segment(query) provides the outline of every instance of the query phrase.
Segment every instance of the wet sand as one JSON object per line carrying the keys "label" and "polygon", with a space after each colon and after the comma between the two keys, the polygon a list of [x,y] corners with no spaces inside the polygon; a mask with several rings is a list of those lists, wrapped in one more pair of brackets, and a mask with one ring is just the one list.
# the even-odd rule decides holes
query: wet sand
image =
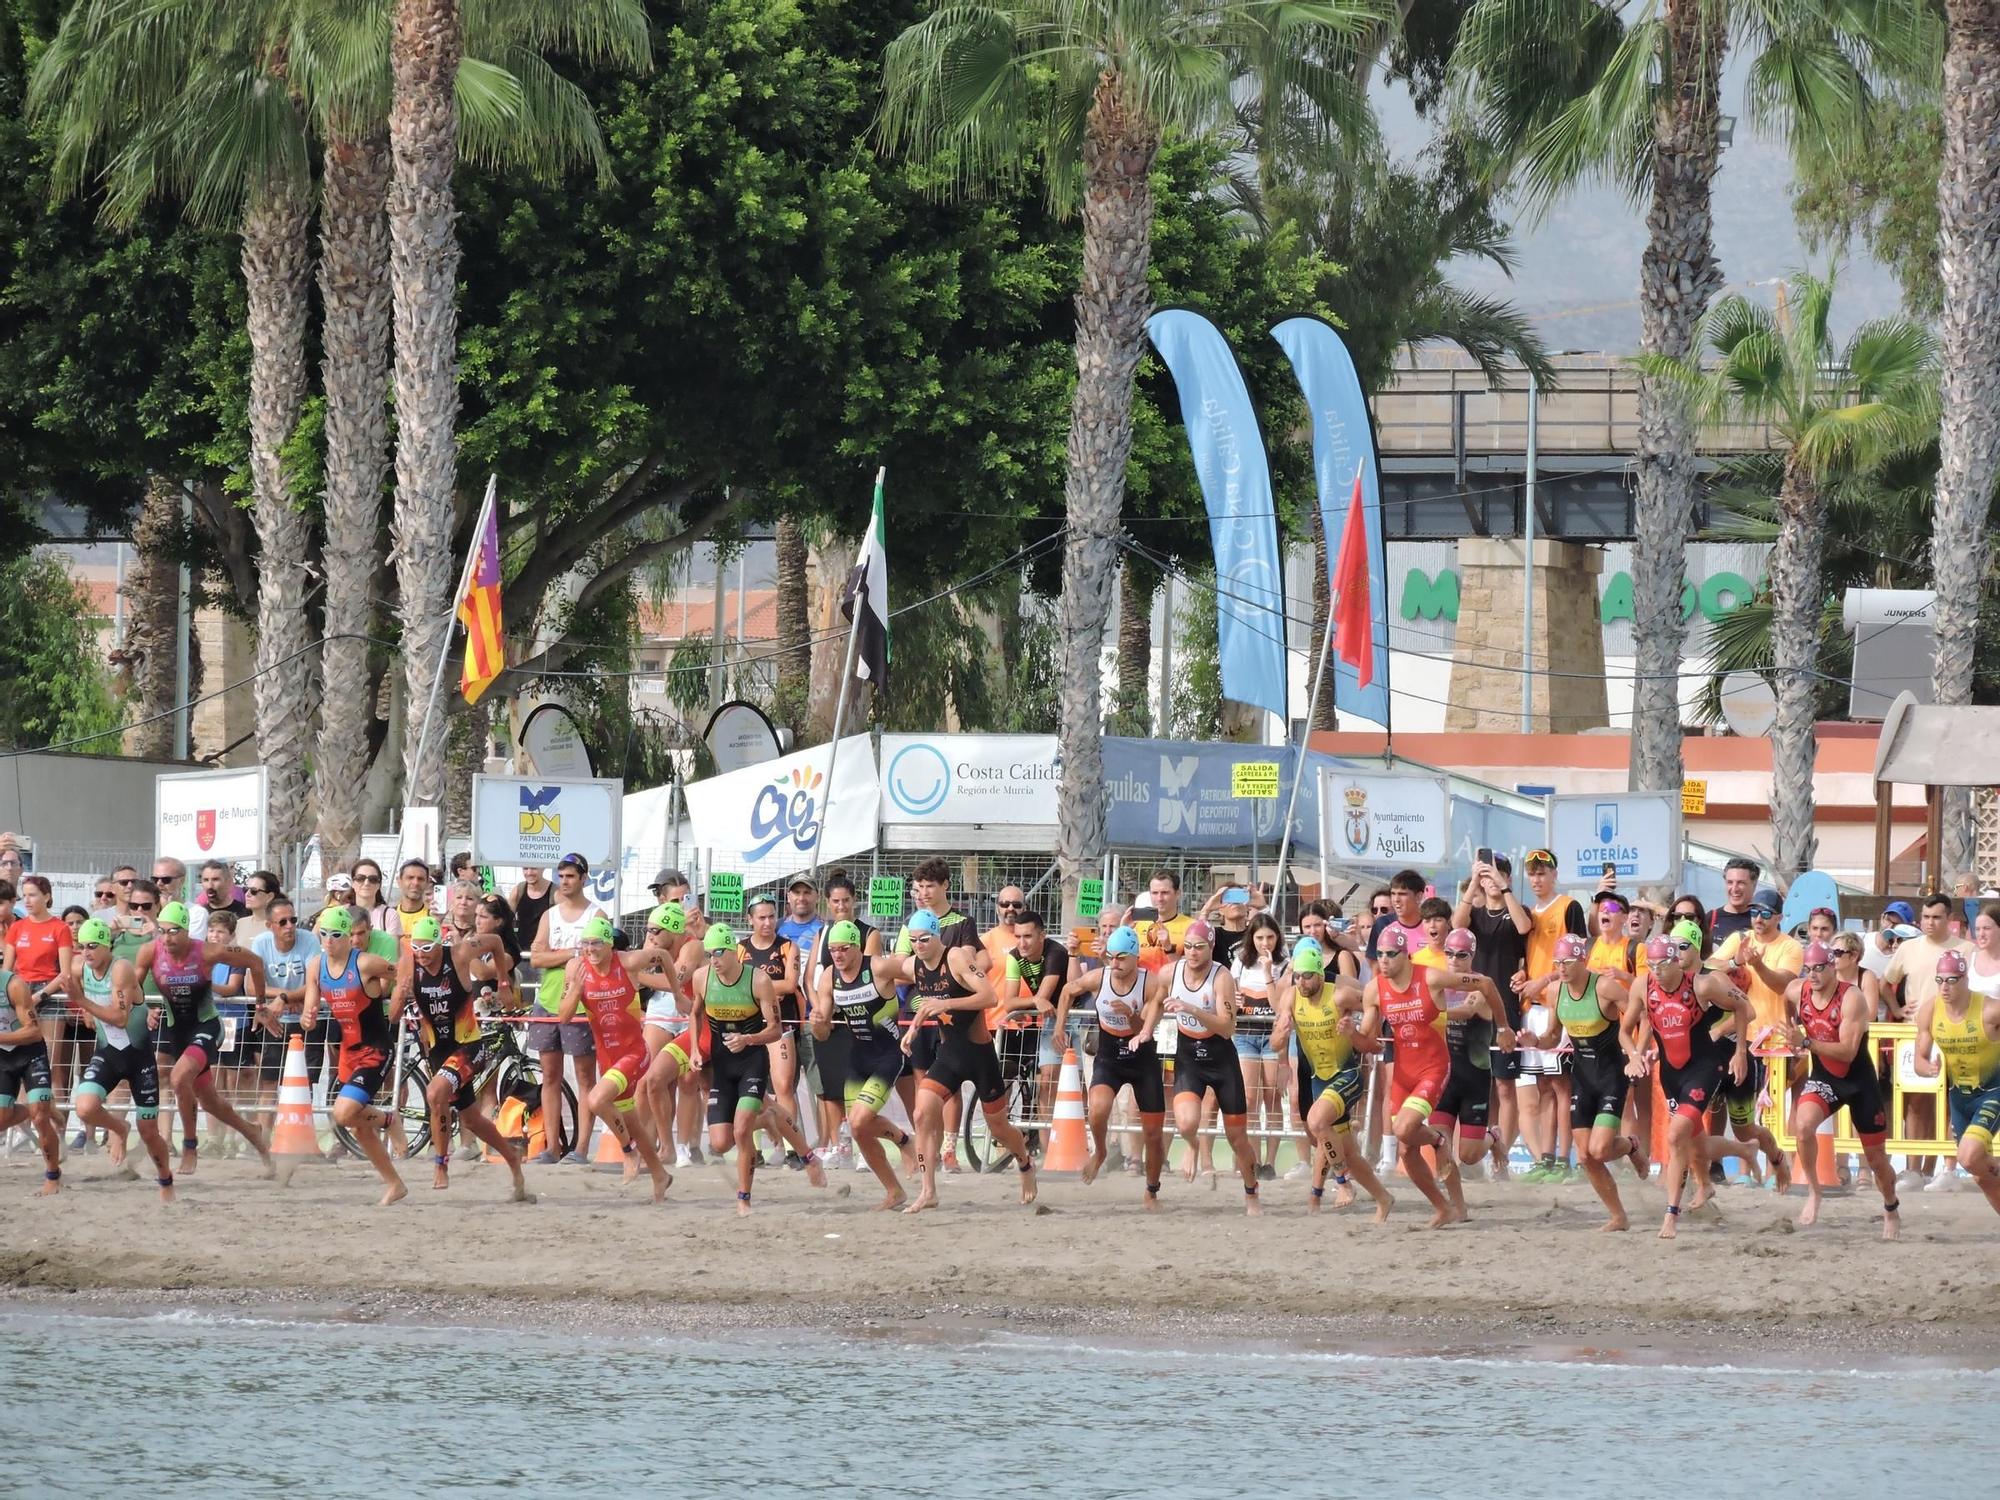
{"label": "wet sand", "polygon": [[1587,1187],[1468,1183],[1472,1222],[1431,1233],[1419,1195],[1398,1179],[1396,1213],[1378,1227],[1362,1205],[1309,1217],[1303,1183],[1266,1183],[1264,1216],[1246,1219],[1238,1186],[1166,1182],[1161,1213],[1143,1213],[1138,1180],[1115,1171],[1088,1188],[1070,1176],[1045,1176],[1036,1206],[1020,1207],[1015,1174],[941,1177],[942,1207],[920,1216],[879,1213],[873,1176],[841,1170],[823,1192],[785,1169],[760,1171],[753,1217],[734,1217],[733,1179],[712,1166],[682,1170],[662,1207],[612,1169],[531,1168],[535,1204],[509,1203],[503,1168],[455,1163],[449,1191],[432,1192],[428,1162],[408,1164],[409,1198],[378,1209],[379,1183],[365,1163],[302,1163],[280,1184],[243,1161],[206,1161],[167,1206],[148,1184],[115,1179],[101,1157],[71,1163],[64,1194],[40,1200],[38,1164],[19,1154],[0,1163],[0,1286],[16,1306],[290,1308],[301,1315],[547,1328],[968,1335],[984,1329],[1129,1340],[1234,1340],[1299,1347],[1708,1362],[1939,1361],[2000,1365],[2000,1224],[1977,1192],[1908,1194],[1901,1241],[1883,1244],[1875,1195],[1830,1194],[1817,1228],[1794,1229],[1801,1200],[1736,1186],[1719,1192],[1714,1219],[1685,1222],[1675,1243],[1656,1240],[1663,1194],[1622,1179],[1632,1232],[1596,1234],[1604,1213]]}

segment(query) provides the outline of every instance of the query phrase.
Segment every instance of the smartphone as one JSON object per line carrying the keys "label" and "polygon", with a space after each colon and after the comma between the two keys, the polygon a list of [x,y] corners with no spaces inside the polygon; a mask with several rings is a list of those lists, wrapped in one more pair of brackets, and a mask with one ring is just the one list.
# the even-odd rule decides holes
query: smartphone
{"label": "smartphone", "polygon": [[1328,925],[1336,931],[1345,932],[1350,929],[1350,919],[1343,917],[1328,918]]}
{"label": "smartphone", "polygon": [[1606,877],[1615,877],[1617,874],[1617,867],[1615,863],[1611,862],[1606,862],[1602,868],[1602,874]]}
{"label": "smartphone", "polygon": [[1493,850],[1488,847],[1481,847],[1475,850],[1475,863],[1489,866],[1493,865]]}

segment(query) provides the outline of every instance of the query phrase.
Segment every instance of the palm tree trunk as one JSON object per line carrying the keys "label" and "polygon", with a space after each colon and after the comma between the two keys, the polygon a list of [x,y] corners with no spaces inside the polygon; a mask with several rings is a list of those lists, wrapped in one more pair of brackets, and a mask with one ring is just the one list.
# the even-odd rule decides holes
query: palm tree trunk
{"label": "palm tree trunk", "polygon": [[390,454],[386,403],[392,333],[386,203],[390,167],[386,133],[328,141],[322,189],[320,286],[323,309],[326,464],[325,515],[326,637],[323,648],[323,704],[315,770],[322,858],[331,859],[359,853],[372,705],[366,636],[375,616],[370,600],[380,524],[381,492]]}
{"label": "palm tree trunk", "polygon": [[131,674],[131,727],[124,734],[124,753],[135,758],[165,760],[173,754],[175,727],[172,715],[177,699],[176,637],[178,624],[180,562],[177,553],[181,529],[182,486],[171,478],[155,474],[148,477],[132,536],[135,559],[126,572],[123,592],[126,603],[124,641],[116,661]]}
{"label": "palm tree trunk", "polygon": [[[1933,693],[1937,704],[1970,703],[1981,588],[1989,563],[1987,520],[2000,462],[2000,4],[1993,0],[1947,0],[1947,49],[1944,67],[1944,157],[1939,192],[1939,257],[1943,296],[1940,464],[1933,519],[1932,566],[1937,596]],[[1947,791],[1941,869],[1962,872],[1972,866],[1973,833],[1968,793]]]}
{"label": "palm tree trunk", "polygon": [[253,517],[262,563],[258,596],[254,696],[258,754],[268,773],[267,856],[276,859],[305,837],[310,823],[306,761],[311,734],[314,670],[307,610],[310,524],[290,493],[281,453],[299,421],[306,391],[305,346],[310,281],[310,208],[303,196],[275,188],[253,195],[242,220],[242,263],[247,295],[247,326],[251,347],[249,414]]}
{"label": "palm tree trunk", "polygon": [[433,806],[442,800],[443,716],[425,734],[430,686],[452,625],[456,391],[456,278],[458,263],[452,182],[458,126],[454,87],[463,48],[463,27],[458,0],[396,0],[392,46],[393,91],[388,132],[393,163],[388,201],[395,350],[397,433],[393,554],[396,560],[408,715],[404,738],[405,801]]}
{"label": "palm tree trunk", "polygon": [[803,721],[811,674],[811,635],[808,598],[808,547],[797,521],[783,516],[774,526],[777,646],[780,653],[777,663],[777,701],[787,718]]}
{"label": "palm tree trunk", "polygon": [[1135,553],[1125,555],[1120,577],[1117,659],[1118,692],[1112,722],[1117,733],[1144,736],[1151,732],[1150,696],[1151,686],[1151,629],[1152,607],[1159,580],[1159,570]]}
{"label": "palm tree trunk", "polygon": [[[809,698],[799,745],[823,743],[831,736],[845,664],[847,625],[840,612],[840,595],[858,557],[858,540],[831,536],[808,549],[809,603],[812,636]],[[856,723],[865,690],[849,680],[843,685],[848,695],[846,723]]]}
{"label": "palm tree trunk", "polygon": [[1786,880],[1811,868],[1816,851],[1814,786],[1818,627],[1821,613],[1821,565],[1825,534],[1821,498],[1796,464],[1790,465],[1778,498],[1779,529],[1768,563],[1772,602],[1771,640],[1777,711],[1771,732],[1773,833],[1776,872]]}
{"label": "palm tree trunk", "polygon": [[1131,409],[1136,369],[1145,348],[1145,322],[1152,308],[1147,280],[1153,210],[1148,175],[1158,148],[1158,131],[1128,108],[1115,75],[1100,78],[1083,138],[1083,273],[1075,301],[1077,381],[1067,447],[1066,516],[1068,524],[1061,605],[1063,639],[1061,748],[1064,766],[1059,805],[1059,859],[1066,888],[1101,864],[1105,848],[1101,691],[1103,640],[1111,608],[1125,471],[1131,444]]}
{"label": "palm tree trunk", "polygon": [[[1651,199],[1640,289],[1643,350],[1678,358],[1689,354],[1701,316],[1723,283],[1712,240],[1712,184],[1718,160],[1717,91],[1725,38],[1704,0],[1668,0],[1666,16],[1669,87],[1655,113]],[[1629,784],[1635,790],[1678,789],[1683,779],[1679,685],[1684,629],[1680,603],[1696,490],[1693,423],[1668,383],[1642,375],[1638,395],[1637,489],[1633,562],[1635,681]]]}

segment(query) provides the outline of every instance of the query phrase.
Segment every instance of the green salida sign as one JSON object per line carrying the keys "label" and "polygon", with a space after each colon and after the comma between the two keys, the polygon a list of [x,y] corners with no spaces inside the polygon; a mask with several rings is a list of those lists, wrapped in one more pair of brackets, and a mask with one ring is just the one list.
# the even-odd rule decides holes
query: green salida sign
{"label": "green salida sign", "polygon": [[[1402,619],[1456,622],[1459,613],[1460,585],[1457,570],[1443,569],[1434,575],[1414,566],[1406,571],[1399,595]],[[1697,609],[1706,620],[1715,621],[1753,599],[1760,584],[1732,571],[1717,571],[1699,582],[1685,580],[1681,596],[1683,619],[1691,618]],[[1601,595],[1601,623],[1630,622],[1634,617],[1633,588],[1630,573],[1624,570],[1610,576]]]}

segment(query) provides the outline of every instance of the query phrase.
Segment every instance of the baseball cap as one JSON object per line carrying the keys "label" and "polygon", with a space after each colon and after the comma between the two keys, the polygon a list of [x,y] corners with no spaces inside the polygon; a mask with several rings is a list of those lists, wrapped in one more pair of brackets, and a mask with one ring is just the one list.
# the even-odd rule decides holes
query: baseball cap
{"label": "baseball cap", "polygon": [[710,925],[703,936],[702,945],[704,951],[712,953],[733,949],[737,942],[729,925],[719,922]]}
{"label": "baseball cap", "polygon": [[1802,962],[1808,966],[1831,963],[1834,959],[1831,950],[1822,942],[1815,940],[1807,945],[1803,951]]}
{"label": "baseball cap", "polygon": [[1968,972],[1965,956],[1957,950],[1947,950],[1939,956],[1936,972],[1939,976],[1951,975],[1962,976]]}
{"label": "baseball cap", "polygon": [[1213,944],[1213,931],[1206,921],[1197,920],[1189,924],[1183,936],[1183,945],[1190,943]]}
{"label": "baseball cap", "polygon": [[802,888],[815,891],[818,889],[814,881],[804,876],[798,876],[789,883],[786,888],[788,892]]}
{"label": "baseball cap", "polygon": [[1309,940],[1302,940],[1294,947],[1291,962],[1294,973],[1325,974],[1325,960],[1323,952],[1317,943]]}
{"label": "baseball cap", "polygon": [[426,916],[417,920],[413,925],[409,935],[413,943],[435,943],[441,938],[441,926],[434,917]]}
{"label": "baseball cap", "polygon": [[1381,956],[1409,953],[1409,942],[1407,933],[1398,925],[1392,924],[1384,929],[1377,940],[1377,951]]}
{"label": "baseball cap", "polygon": [[344,907],[332,906],[321,912],[316,923],[317,931],[336,936],[349,936],[352,932],[352,920]]}
{"label": "baseball cap", "polygon": [[648,917],[648,926],[654,929],[676,934],[685,932],[687,924],[686,909],[678,902],[666,902],[655,907]]}
{"label": "baseball cap", "polygon": [[603,915],[594,916],[584,923],[580,935],[582,941],[611,942],[615,935],[615,930],[611,922]]}
{"label": "baseball cap", "polygon": [[336,873],[328,878],[325,888],[328,893],[343,892],[350,892],[354,889],[351,875],[344,873]]}
{"label": "baseball cap", "polygon": [[1646,956],[1649,964],[1659,964],[1675,962],[1679,956],[1679,950],[1677,946],[1664,937],[1654,937],[1646,944]]}
{"label": "baseball cap", "polygon": [[828,946],[837,945],[858,946],[861,942],[861,935],[858,925],[850,920],[843,920],[833,924],[827,935]]}
{"label": "baseball cap", "polygon": [[1476,947],[1476,936],[1469,928],[1455,928],[1447,933],[1442,944],[1444,950],[1447,954],[1458,953],[1473,953]]}
{"label": "baseball cap", "polygon": [[588,877],[589,871],[588,861],[580,854],[572,852],[561,856],[554,867],[558,870],[568,867],[576,869],[579,875]]}
{"label": "baseball cap", "polygon": [[108,925],[100,919],[91,918],[81,923],[76,936],[79,945],[108,945],[112,940],[112,934]]}
{"label": "baseball cap", "polygon": [[1883,909],[1883,917],[1902,924],[1915,924],[1915,910],[1908,901],[1897,900],[1889,903]]}
{"label": "baseball cap", "polygon": [[1106,955],[1137,955],[1139,951],[1139,940],[1135,930],[1127,926],[1120,926],[1110,933],[1105,942]]}
{"label": "baseball cap", "polygon": [[941,925],[935,914],[927,910],[920,909],[911,916],[906,924],[905,929],[912,939],[923,934],[941,937]]}
{"label": "baseball cap", "polygon": [[1702,942],[1703,936],[1699,925],[1691,920],[1684,919],[1672,925],[1667,935],[1680,942],[1687,943],[1699,948]]}
{"label": "baseball cap", "polygon": [[1248,890],[1242,887],[1232,886],[1223,890],[1219,899],[1223,904],[1247,905],[1250,900]]}
{"label": "baseball cap", "polygon": [[184,930],[188,927],[190,916],[189,908],[183,902],[169,902],[157,915],[157,925],[164,927],[176,927]]}
{"label": "baseball cap", "polygon": [[1775,914],[1783,908],[1783,897],[1773,886],[1759,886],[1754,891],[1750,903],[1751,907],[1766,907]]}
{"label": "baseball cap", "polygon": [[1590,950],[1588,940],[1581,936],[1573,933],[1565,933],[1558,937],[1554,950],[1554,957],[1559,961],[1567,962],[1587,956]]}
{"label": "baseball cap", "polygon": [[661,869],[650,884],[649,889],[658,890],[669,885],[689,883],[684,873],[676,869]]}

